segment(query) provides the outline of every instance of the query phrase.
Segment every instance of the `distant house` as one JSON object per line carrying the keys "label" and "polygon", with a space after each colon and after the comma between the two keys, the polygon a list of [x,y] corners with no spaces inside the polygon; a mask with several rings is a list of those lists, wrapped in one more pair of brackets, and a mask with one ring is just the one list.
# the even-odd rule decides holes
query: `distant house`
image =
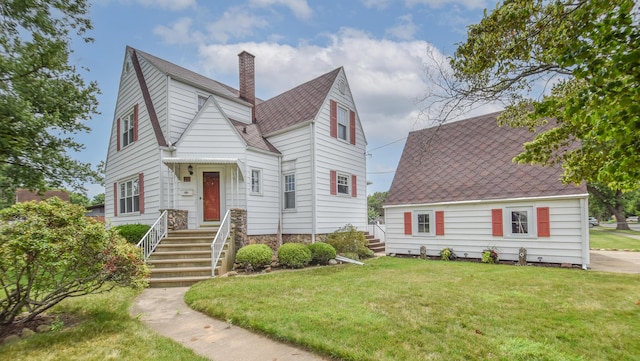
{"label": "distant house", "polygon": [[18,189],[16,192],[16,203],[20,203],[25,202],[34,201],[38,202],[44,200],[55,197],[57,197],[66,202],[70,202],[70,197],[69,193],[63,190],[47,190],[41,194],[25,189]]}
{"label": "distant house", "polygon": [[364,229],[367,219],[365,151],[366,139],[344,69],[338,68],[265,101],[255,97],[254,56],[246,52],[239,53],[239,90],[139,50],[126,47],[106,163],[105,210],[107,221],[115,225],[130,223],[153,223],[163,209],[186,212],[188,229],[218,224],[229,209],[246,210],[248,241],[261,241],[280,233],[285,242],[292,240],[310,242],[348,223]]}
{"label": "distant house", "polygon": [[86,216],[97,220],[104,223],[105,221],[105,205],[103,204],[97,204],[99,205],[94,205],[86,206]]}
{"label": "distant house", "polygon": [[432,128],[410,132],[384,207],[387,231],[386,253],[419,255],[421,246],[426,246],[428,256],[437,256],[442,249],[450,246],[459,257],[480,258],[483,250],[492,247],[497,248],[501,260],[517,261],[520,247],[526,248],[528,262],[565,263],[589,267],[588,198],[586,186],[565,185],[560,180],[563,170],[559,167],[545,167],[517,164],[511,160],[523,150],[523,143],[533,140],[534,134],[524,128],[497,127],[497,112]]}

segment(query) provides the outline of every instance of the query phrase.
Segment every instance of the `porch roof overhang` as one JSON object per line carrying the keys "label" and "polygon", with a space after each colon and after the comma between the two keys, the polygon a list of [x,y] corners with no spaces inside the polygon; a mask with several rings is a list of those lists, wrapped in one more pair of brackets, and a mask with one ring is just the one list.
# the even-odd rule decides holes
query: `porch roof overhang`
{"label": "porch roof overhang", "polygon": [[166,164],[229,164],[235,164],[241,175],[244,179],[244,172],[242,164],[242,161],[236,158],[192,158],[170,157],[162,158],[162,162]]}
{"label": "porch roof overhang", "polygon": [[187,164],[185,163],[194,164],[240,164],[239,159],[235,158],[186,158],[172,157],[162,158],[163,163],[170,164]]}

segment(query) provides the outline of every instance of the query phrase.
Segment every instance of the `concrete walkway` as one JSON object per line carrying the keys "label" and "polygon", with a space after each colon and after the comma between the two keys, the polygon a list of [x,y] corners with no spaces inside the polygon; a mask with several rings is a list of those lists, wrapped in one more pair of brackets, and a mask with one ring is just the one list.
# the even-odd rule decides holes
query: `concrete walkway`
{"label": "concrete walkway", "polygon": [[590,250],[590,270],[597,271],[620,273],[625,273],[640,274],[640,252],[608,251],[604,251]]}
{"label": "concrete walkway", "polygon": [[146,325],[161,335],[171,338],[185,346],[194,350],[197,354],[216,361],[314,361],[329,360],[289,345],[274,341],[268,338],[218,320],[213,319],[188,307],[184,301],[184,295],[188,287],[181,288],[153,288],[145,289],[136,299],[130,311],[131,317],[138,317]]}

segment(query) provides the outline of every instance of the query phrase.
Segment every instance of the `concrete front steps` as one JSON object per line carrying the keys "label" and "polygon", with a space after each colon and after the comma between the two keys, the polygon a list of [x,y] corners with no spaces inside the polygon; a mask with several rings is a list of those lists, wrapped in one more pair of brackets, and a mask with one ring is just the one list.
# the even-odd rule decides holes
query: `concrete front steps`
{"label": "concrete front steps", "polygon": [[[168,287],[179,287],[190,286],[198,282],[212,277],[211,254],[211,244],[217,232],[217,228],[209,227],[204,229],[169,231],[168,236],[160,242],[147,262],[151,269],[151,275],[148,286],[155,288]],[[217,275],[220,270],[220,265],[224,264],[224,259],[227,253],[225,248],[229,245],[226,243],[215,271]]]}
{"label": "concrete front steps", "polygon": [[369,241],[368,248],[372,250],[375,253],[385,253],[385,243],[380,241],[379,239],[375,238],[375,236],[370,234],[367,232],[365,232],[365,238]]}

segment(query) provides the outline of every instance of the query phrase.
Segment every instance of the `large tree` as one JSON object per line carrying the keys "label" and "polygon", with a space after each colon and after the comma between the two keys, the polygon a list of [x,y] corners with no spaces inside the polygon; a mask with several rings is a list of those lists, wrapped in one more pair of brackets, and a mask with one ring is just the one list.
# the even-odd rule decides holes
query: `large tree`
{"label": "large tree", "polygon": [[547,165],[561,163],[564,170],[563,180],[568,183],[590,183],[604,185],[618,194],[640,188],[640,30],[637,11],[632,0],[504,0],[492,12],[486,12],[480,23],[469,27],[467,41],[459,45],[449,64],[451,77],[442,83],[445,90],[437,101],[429,100],[431,105],[439,105],[439,121],[444,121],[458,110],[486,103],[502,102],[506,108],[499,118],[500,123],[512,126],[525,126],[535,129],[554,117],[557,126],[536,136],[534,140],[524,145],[524,151],[514,159],[519,162]]}
{"label": "large tree", "polygon": [[10,201],[17,187],[40,191],[48,187],[81,189],[84,182],[94,180],[95,173],[88,164],[73,159],[68,152],[81,150],[83,146],[73,139],[73,135],[90,129],[83,123],[97,112],[97,86],[95,82],[85,83],[78,70],[69,63],[71,41],[78,38],[88,42],[93,41],[84,34],[93,27],[87,15],[89,5],[83,0],[3,0],[0,4],[0,201]]}

